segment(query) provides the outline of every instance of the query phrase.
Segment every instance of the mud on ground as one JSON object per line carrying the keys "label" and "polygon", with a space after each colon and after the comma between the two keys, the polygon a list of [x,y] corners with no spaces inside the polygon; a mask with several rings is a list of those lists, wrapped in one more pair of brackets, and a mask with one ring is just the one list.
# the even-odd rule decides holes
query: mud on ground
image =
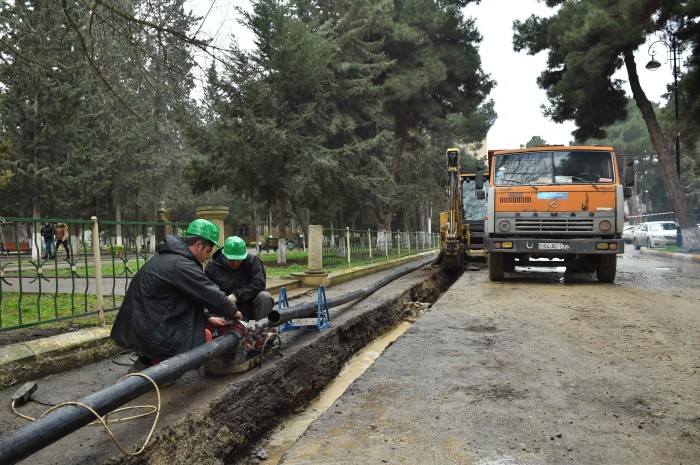
{"label": "mud on ground", "polygon": [[76,326],[68,326],[54,327],[33,327],[0,332],[0,347],[42,338],[54,336],[70,332],[77,331],[82,328]]}
{"label": "mud on ground", "polygon": [[318,418],[283,457],[284,465],[298,465],[311,463],[558,464],[678,465],[700,463],[700,285],[699,265],[666,262],[627,253],[619,259],[617,284],[600,284],[589,274],[546,271],[509,273],[505,282],[489,282],[485,273],[466,273],[396,342],[327,410]]}

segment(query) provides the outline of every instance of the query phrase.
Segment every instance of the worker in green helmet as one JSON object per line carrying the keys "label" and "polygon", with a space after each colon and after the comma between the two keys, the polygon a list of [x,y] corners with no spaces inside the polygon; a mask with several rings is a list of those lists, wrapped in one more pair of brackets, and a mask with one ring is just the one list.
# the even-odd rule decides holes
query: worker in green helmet
{"label": "worker in green helmet", "polygon": [[158,245],[156,255],[148,260],[133,277],[111,330],[111,337],[121,347],[138,352],[140,356],[131,368],[130,372],[140,371],[158,362],[184,352],[205,343],[205,326],[222,326],[227,323],[223,317],[242,318],[232,298],[230,299],[203,272],[202,264],[209,258],[214,246],[219,247],[219,227],[204,219],[197,219],[188,226],[184,237],[167,236]]}
{"label": "worker in green helmet", "polygon": [[248,253],[245,241],[237,236],[232,236],[225,239],[224,247],[213,255],[212,260],[206,265],[205,274],[225,293],[235,300],[238,307],[241,311],[245,321],[254,320],[260,320],[266,318],[272,309],[274,300],[270,293],[266,291],[266,275],[264,267],[258,256]]}

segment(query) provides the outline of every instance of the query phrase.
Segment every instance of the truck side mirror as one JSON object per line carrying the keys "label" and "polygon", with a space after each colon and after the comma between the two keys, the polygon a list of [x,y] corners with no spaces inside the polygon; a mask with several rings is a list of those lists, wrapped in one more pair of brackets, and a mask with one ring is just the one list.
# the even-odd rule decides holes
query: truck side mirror
{"label": "truck side mirror", "polygon": [[484,178],[484,160],[478,160],[476,166],[475,184],[475,188],[478,192],[479,190],[483,190]]}
{"label": "truck side mirror", "polygon": [[480,200],[482,200],[486,198],[485,191],[482,189],[478,190],[476,190],[476,198]]}
{"label": "truck side mirror", "polygon": [[624,187],[623,188],[623,194],[624,198],[631,198],[632,196],[632,192],[633,192],[631,187],[626,186]]}

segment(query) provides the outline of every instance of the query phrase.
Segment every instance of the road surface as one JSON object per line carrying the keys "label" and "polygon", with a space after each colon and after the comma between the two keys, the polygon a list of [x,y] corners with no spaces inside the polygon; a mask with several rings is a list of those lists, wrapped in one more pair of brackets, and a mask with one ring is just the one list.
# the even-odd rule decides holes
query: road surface
{"label": "road surface", "polygon": [[306,432],[283,457],[283,464],[526,464],[700,464],[700,264],[670,260],[629,250],[618,262],[618,278],[615,284],[599,284],[591,274],[566,274],[550,270],[507,273],[505,282],[488,282],[486,271],[466,273],[433,306],[369,368]]}

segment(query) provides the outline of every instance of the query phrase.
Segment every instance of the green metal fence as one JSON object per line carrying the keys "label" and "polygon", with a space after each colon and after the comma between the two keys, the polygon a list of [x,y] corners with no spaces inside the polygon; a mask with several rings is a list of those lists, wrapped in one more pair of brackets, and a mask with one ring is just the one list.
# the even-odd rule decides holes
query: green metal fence
{"label": "green metal fence", "polygon": [[331,268],[343,265],[348,265],[368,263],[391,259],[437,249],[439,245],[439,234],[423,232],[394,232],[383,230],[354,230],[346,229],[323,229],[323,246],[322,259],[324,268]]}
{"label": "green metal fence", "polygon": [[[177,234],[187,223],[163,222],[133,222],[99,221],[94,217],[89,220],[79,220],[48,218],[37,219],[0,217],[0,331],[3,331],[90,315],[98,315],[103,322],[104,313],[118,309],[131,278],[155,252],[156,238],[166,234]],[[56,241],[46,242],[41,234],[41,227],[47,223],[55,229],[57,224],[64,223],[69,233],[67,244],[56,251]]]}
{"label": "green metal fence", "polygon": [[[157,243],[166,234],[180,235],[188,223],[154,222],[99,221],[94,217],[89,220],[9,218],[0,218],[0,332],[73,318],[94,315],[103,323],[105,313],[118,309],[132,277],[155,252]],[[439,248],[439,235],[420,232],[360,231],[347,229],[324,229],[323,246],[323,267],[328,268],[377,262]],[[61,222],[66,224],[69,234],[68,246],[55,251],[55,243],[47,244],[41,236],[41,228],[46,222],[54,227]]]}

